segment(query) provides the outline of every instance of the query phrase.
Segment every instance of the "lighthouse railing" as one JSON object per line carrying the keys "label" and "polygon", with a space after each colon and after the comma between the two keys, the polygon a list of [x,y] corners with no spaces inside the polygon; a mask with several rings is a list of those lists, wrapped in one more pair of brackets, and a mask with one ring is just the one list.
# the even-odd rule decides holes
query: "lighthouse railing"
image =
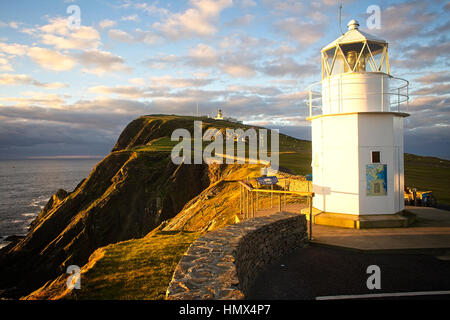
{"label": "lighthouse railing", "polygon": [[[345,113],[349,104],[356,105],[359,103],[364,103],[372,99],[379,99],[379,106],[374,109],[366,110],[372,112],[404,112],[408,110],[409,94],[409,82],[401,78],[391,76],[386,74],[374,73],[380,80],[380,84],[375,86],[375,90],[364,90],[360,93],[345,91],[352,86],[361,86],[367,89],[367,78],[363,81],[359,81],[343,74],[327,77],[321,81],[316,82],[312,84],[307,88],[309,100],[305,101],[308,106],[309,112],[309,117],[312,117],[324,114]],[[406,110],[402,110],[403,104],[406,104]],[[333,112],[331,112],[331,106],[333,106]]]}

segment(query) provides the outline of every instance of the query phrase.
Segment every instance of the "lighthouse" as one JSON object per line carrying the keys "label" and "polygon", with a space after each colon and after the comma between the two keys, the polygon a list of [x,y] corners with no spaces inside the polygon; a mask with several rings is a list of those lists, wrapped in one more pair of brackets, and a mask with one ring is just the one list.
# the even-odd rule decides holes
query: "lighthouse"
{"label": "lighthouse", "polygon": [[404,207],[403,191],[404,187],[403,140],[404,120],[407,115],[408,81],[390,75],[388,47],[388,42],[360,30],[358,21],[350,20],[347,32],[321,50],[322,80],[309,87],[309,119],[312,127],[312,182],[314,194],[313,209],[315,223],[355,228],[376,227],[405,226],[408,220],[401,214]]}

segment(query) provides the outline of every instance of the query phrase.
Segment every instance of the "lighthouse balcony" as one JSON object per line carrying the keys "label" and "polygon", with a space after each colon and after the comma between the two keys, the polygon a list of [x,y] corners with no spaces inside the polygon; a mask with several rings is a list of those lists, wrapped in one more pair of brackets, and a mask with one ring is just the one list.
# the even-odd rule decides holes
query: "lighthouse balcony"
{"label": "lighthouse balcony", "polygon": [[307,103],[309,107],[309,119],[320,116],[327,115],[357,113],[391,112],[407,115],[408,111],[408,104],[409,96],[408,81],[403,79],[394,77],[382,72],[351,72],[349,73],[342,73],[326,77],[321,81],[313,84],[309,86]]}

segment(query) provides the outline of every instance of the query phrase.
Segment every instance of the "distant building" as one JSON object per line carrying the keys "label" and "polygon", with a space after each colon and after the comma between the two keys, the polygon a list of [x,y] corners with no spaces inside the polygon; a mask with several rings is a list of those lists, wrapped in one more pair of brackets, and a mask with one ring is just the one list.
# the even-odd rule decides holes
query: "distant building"
{"label": "distant building", "polygon": [[223,117],[222,109],[218,109],[218,112],[216,117],[213,118],[216,120],[224,120],[232,122],[241,123],[243,122],[236,119],[237,118],[227,117]]}
{"label": "distant building", "polygon": [[213,119],[219,120],[223,120],[222,110],[220,109],[218,109],[218,111],[217,116]]}

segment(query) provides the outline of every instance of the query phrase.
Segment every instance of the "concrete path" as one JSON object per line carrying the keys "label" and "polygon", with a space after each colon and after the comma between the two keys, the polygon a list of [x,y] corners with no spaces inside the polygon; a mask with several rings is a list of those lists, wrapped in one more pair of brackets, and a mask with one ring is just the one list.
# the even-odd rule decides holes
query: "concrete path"
{"label": "concrete path", "polygon": [[[247,295],[247,299],[289,300],[306,299],[330,300],[341,299],[450,299],[450,261],[440,259],[434,255],[430,254],[366,253],[337,248],[311,246],[299,249],[291,254],[280,259],[269,265],[259,274]],[[380,288],[370,289],[367,284],[372,273],[367,271],[369,266],[379,266]]]}
{"label": "concrete path", "polygon": [[450,211],[427,207],[407,207],[406,209],[416,214],[417,220],[412,226],[404,228],[355,229],[351,229],[317,225],[313,225],[312,235],[314,244],[319,245],[338,247],[365,251],[382,252],[393,251],[414,250],[418,252],[435,249],[450,249]]}
{"label": "concrete path", "polygon": [[[433,208],[407,207],[407,209],[417,215],[417,222],[410,227],[404,228],[354,229],[313,225],[313,240],[310,245],[278,260],[264,268],[247,294],[247,299],[395,299],[450,299],[450,212]],[[372,265],[379,266],[381,275],[381,289],[370,290],[367,285],[369,275],[367,268]],[[301,204],[288,209],[298,211]],[[270,213],[270,210],[258,214]]]}

